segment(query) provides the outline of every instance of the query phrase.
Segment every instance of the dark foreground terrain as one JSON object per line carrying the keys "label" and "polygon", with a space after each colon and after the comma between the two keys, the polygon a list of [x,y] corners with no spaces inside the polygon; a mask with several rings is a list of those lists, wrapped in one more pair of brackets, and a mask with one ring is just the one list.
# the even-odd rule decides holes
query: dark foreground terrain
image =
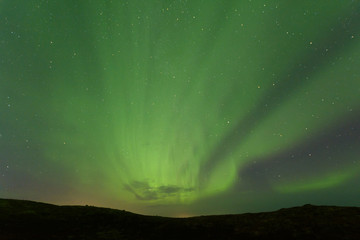
{"label": "dark foreground terrain", "polygon": [[360,239],[360,208],[352,207],[316,206],[310,205],[279,210],[275,212],[257,213],[249,213],[237,215],[207,216],[187,218],[172,218],[145,216],[124,211],[84,206],[59,206],[28,201],[0,199],[0,240],[18,239],[45,240],[57,239],[61,240],[72,239],[76,240],[89,239],[199,239],[356,239]]}

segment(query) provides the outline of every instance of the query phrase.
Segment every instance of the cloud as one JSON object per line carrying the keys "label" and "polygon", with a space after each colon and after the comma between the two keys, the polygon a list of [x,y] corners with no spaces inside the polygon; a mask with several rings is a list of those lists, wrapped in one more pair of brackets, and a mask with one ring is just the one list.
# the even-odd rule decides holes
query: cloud
{"label": "cloud", "polygon": [[124,184],[124,189],[132,193],[139,200],[146,201],[159,200],[164,199],[184,193],[194,191],[194,189],[192,188],[186,188],[174,185],[165,185],[157,186],[155,187],[150,185],[149,182],[145,181],[133,181],[129,184]]}

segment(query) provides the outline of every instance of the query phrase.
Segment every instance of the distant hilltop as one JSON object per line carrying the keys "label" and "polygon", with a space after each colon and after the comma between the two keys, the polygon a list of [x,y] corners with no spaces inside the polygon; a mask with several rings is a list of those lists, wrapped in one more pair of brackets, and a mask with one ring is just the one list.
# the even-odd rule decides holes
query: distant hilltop
{"label": "distant hilltop", "polygon": [[173,218],[154,216],[145,216],[121,210],[84,206],[60,206],[29,201],[18,200],[0,199],[0,240],[33,240],[72,239],[80,240],[101,239],[105,240],[136,239],[225,239],[353,239],[360,240],[360,207],[317,206],[308,204],[300,207],[286,208],[272,212],[206,216],[183,218]]}

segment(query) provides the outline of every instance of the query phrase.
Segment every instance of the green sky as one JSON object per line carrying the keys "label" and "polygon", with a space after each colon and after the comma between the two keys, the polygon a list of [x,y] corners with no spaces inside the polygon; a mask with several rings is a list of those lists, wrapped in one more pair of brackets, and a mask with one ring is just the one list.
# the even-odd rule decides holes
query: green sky
{"label": "green sky", "polygon": [[63,204],[87,204],[124,209],[140,213],[174,216],[262,211],[305,203],[320,204],[359,205],[360,192],[356,183],[360,180],[360,2],[347,0],[319,1],[298,0],[294,1],[191,0],[87,0],[83,1],[57,0],[0,0],[0,197],[27,199]]}

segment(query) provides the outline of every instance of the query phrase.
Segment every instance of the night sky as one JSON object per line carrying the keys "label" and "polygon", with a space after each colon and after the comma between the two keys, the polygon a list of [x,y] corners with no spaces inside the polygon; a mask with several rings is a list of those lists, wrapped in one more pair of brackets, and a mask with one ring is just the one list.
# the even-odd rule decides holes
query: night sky
{"label": "night sky", "polygon": [[349,0],[268,0],[83,0],[0,0],[0,197],[32,200],[61,204],[102,206],[155,215],[180,216],[268,211],[307,203],[327,205],[360,206],[360,2]]}

